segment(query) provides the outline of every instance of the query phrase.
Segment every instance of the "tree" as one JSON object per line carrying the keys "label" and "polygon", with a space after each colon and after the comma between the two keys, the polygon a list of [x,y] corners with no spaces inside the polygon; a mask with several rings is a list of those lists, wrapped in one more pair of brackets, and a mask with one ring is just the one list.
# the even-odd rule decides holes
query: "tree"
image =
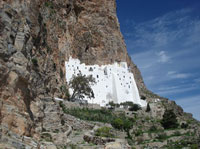
{"label": "tree", "polygon": [[130,106],[129,111],[136,111],[141,110],[141,106],[137,104],[134,104]]}
{"label": "tree", "polygon": [[122,130],[123,128],[123,124],[124,126],[123,120],[121,118],[117,118],[115,119],[111,122],[111,124],[112,126],[117,129]]}
{"label": "tree", "polygon": [[176,128],[178,127],[178,124],[175,113],[174,114],[173,110],[166,110],[163,116],[163,118],[161,122],[162,125],[165,129]]}
{"label": "tree", "polygon": [[151,110],[149,103],[147,105],[146,112],[150,112]]}
{"label": "tree", "polygon": [[69,83],[69,87],[73,89],[73,92],[71,97],[70,98],[71,101],[74,101],[76,99],[83,99],[85,96],[89,98],[94,98],[94,94],[92,88],[90,87],[96,83],[95,78],[94,79],[91,75],[89,76],[82,75],[80,72],[77,76],[73,75],[73,76]]}

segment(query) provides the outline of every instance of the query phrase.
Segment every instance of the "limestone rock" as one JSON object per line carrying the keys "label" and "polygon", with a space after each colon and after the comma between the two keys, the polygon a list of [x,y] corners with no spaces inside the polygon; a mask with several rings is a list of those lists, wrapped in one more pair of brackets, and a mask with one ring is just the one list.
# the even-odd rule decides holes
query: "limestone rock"
{"label": "limestone rock", "polygon": [[[0,148],[53,148],[61,144],[66,146],[69,142],[68,137],[73,130],[91,130],[96,124],[78,119],[70,115],[64,114],[59,104],[53,100],[55,97],[62,98],[66,95],[61,89],[63,86],[67,87],[65,76],[66,72],[65,67],[65,63],[70,57],[79,58],[81,62],[88,64],[110,64],[114,62],[126,61],[134,75],[140,94],[146,96],[148,101],[153,101],[158,96],[147,90],[139,70],[128,55],[126,48],[120,29],[116,13],[116,0],[54,0],[48,1],[40,0],[1,0],[0,3]],[[190,114],[183,113],[183,110],[173,102],[169,101],[164,98],[160,98],[164,107],[169,108],[173,108],[175,112],[182,120],[186,121],[192,119]],[[49,133],[49,137],[55,140],[54,142],[47,142],[41,139],[43,133]],[[193,119],[193,123],[189,126],[200,134],[199,127]],[[151,114],[158,115],[159,109]],[[164,110],[160,110],[160,118]],[[138,120],[138,125],[144,123]],[[110,146],[120,146],[119,143]],[[103,145],[107,142],[103,140]]]}
{"label": "limestone rock", "polygon": [[112,143],[108,143],[105,145],[105,149],[130,149],[131,147],[129,145],[118,142],[110,142]]}

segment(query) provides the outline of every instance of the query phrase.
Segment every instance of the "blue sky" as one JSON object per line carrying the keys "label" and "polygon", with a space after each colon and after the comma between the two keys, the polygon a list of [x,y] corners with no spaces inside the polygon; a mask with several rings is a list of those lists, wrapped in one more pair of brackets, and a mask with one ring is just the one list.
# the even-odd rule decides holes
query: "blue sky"
{"label": "blue sky", "polygon": [[183,107],[184,111],[192,113],[196,119],[200,120],[200,0],[168,0],[164,1],[158,0],[117,0],[117,13],[122,31],[127,47],[128,52],[134,62],[139,67],[147,87],[154,92],[160,95],[176,101],[176,103]]}

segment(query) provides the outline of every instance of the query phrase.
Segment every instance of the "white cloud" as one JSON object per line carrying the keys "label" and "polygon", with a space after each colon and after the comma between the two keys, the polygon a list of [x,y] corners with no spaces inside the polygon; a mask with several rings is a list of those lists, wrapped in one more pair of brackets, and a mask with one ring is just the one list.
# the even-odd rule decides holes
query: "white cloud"
{"label": "white cloud", "polygon": [[185,79],[193,75],[190,74],[188,73],[178,73],[175,71],[169,71],[167,74],[170,78],[175,79]]}
{"label": "white cloud", "polygon": [[160,52],[156,54],[159,56],[159,60],[157,61],[164,63],[168,62],[170,58],[169,59],[169,55],[168,57],[165,51],[160,51]]}
{"label": "white cloud", "polygon": [[177,86],[175,87],[171,86],[169,87],[163,88],[165,87],[158,89],[160,88],[158,88],[156,93],[162,95],[163,96],[167,96],[172,95],[176,93],[176,94],[179,93],[183,93],[189,91],[191,91],[197,88],[196,86],[191,86],[185,87],[181,86]]}
{"label": "white cloud", "polygon": [[[128,50],[131,54],[132,59],[138,66],[142,73],[145,83],[149,89],[163,96],[168,97],[172,97],[174,101],[177,97],[181,97],[199,93],[200,89],[200,55],[199,51],[200,47],[200,18],[194,18],[190,13],[194,10],[190,9],[183,9],[175,12],[171,12],[165,15],[149,21],[138,24],[134,24],[132,32],[129,32],[129,36],[126,40]],[[197,117],[197,112],[200,105],[200,101],[197,101],[196,97],[189,97],[183,106],[184,110],[191,112]],[[199,103],[199,107],[194,103]],[[177,99],[179,102],[184,100]],[[200,120],[200,113],[199,118]]]}

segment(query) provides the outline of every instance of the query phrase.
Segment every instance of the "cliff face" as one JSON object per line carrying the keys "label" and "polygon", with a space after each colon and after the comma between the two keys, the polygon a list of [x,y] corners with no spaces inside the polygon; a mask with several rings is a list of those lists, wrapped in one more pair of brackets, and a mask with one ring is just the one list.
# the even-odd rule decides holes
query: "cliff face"
{"label": "cliff face", "polygon": [[20,135],[29,135],[33,134],[35,122],[40,121],[44,115],[42,98],[55,96],[60,97],[64,97],[60,86],[66,86],[64,62],[71,56],[78,58],[83,62],[87,64],[108,64],[117,61],[127,61],[135,74],[138,86],[144,86],[139,71],[129,58],[126,49],[120,30],[118,21],[116,15],[116,4],[115,0],[93,0],[89,1],[83,0],[56,0],[52,1],[34,0],[5,0],[0,2],[0,99],[0,113],[1,117],[0,121],[2,126]]}
{"label": "cliff face", "polygon": [[[139,71],[128,55],[124,41],[120,31],[118,20],[116,14],[116,4],[115,0],[35,0],[2,0],[0,3],[0,114],[1,134],[5,134],[11,132],[16,135],[23,136],[30,136],[38,140],[43,129],[49,130],[48,123],[51,122],[60,125],[62,120],[62,112],[59,112],[59,107],[53,107],[47,102],[52,97],[65,97],[61,87],[66,86],[64,63],[72,56],[87,64],[109,64],[118,61],[126,61],[134,74],[140,93],[147,96],[149,95]],[[58,113],[52,117],[47,117],[48,112],[53,112],[50,110],[54,110]],[[70,127],[67,125],[63,124],[61,129]],[[48,122],[46,121],[52,118],[52,121]],[[50,105],[48,109],[46,108],[47,104]]]}

